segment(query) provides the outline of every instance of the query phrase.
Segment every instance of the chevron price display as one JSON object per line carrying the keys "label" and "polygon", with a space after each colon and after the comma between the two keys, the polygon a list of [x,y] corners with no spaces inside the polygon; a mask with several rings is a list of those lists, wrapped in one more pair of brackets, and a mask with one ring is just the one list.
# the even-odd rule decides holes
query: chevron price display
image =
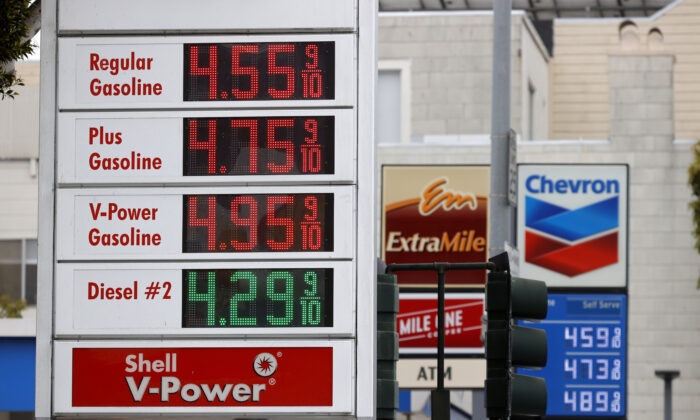
{"label": "chevron price display", "polygon": [[541,370],[518,369],[525,374],[544,377],[547,381],[548,397],[547,416],[624,416],[626,411],[626,315],[626,295],[616,294],[549,294],[548,318],[536,325],[547,332],[549,352],[547,366]]}
{"label": "chevron price display", "polygon": [[333,325],[332,269],[254,269],[220,270],[183,270],[183,300],[182,325],[186,328],[211,327],[324,327]]}

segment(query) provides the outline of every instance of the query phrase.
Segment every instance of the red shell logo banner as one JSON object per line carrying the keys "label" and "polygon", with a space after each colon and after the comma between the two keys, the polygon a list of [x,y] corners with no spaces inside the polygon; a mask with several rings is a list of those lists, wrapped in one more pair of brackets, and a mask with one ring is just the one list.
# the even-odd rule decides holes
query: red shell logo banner
{"label": "red shell logo banner", "polygon": [[[383,256],[387,264],[396,263],[422,263],[445,262],[453,263],[476,262],[485,262],[487,258],[488,179],[489,175],[488,167],[468,166],[384,166],[383,171]],[[446,285],[451,286],[482,286],[485,282],[485,270],[451,271],[446,274]],[[398,282],[400,286],[434,286],[437,282],[437,274],[432,272],[398,272]]]}
{"label": "red shell logo banner", "polygon": [[198,406],[332,406],[333,376],[333,349],[329,347],[282,347],[274,348],[73,348],[73,371],[72,402],[74,407]]}

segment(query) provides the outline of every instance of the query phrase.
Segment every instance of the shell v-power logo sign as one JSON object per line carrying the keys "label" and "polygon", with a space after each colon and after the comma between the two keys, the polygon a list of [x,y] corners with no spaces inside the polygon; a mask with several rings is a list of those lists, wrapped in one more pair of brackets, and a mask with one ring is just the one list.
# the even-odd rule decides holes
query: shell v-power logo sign
{"label": "shell v-power logo sign", "polygon": [[522,165],[519,174],[519,242],[521,249],[521,275],[547,280],[549,286],[624,286],[626,274],[627,208],[627,166],[618,165]]}

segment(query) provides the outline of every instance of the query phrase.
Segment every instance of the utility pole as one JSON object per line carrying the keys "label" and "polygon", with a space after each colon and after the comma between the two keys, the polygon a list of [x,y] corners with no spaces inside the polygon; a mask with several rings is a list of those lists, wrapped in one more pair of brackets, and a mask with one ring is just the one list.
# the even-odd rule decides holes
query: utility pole
{"label": "utility pole", "polygon": [[505,241],[510,240],[513,229],[513,220],[507,198],[508,190],[508,159],[510,123],[510,99],[511,21],[511,14],[512,0],[494,0],[493,12],[494,16],[493,33],[492,99],[491,128],[491,160],[489,210],[489,256],[497,255],[505,251]]}
{"label": "utility pole", "polygon": [[[493,0],[493,46],[492,87],[491,140],[490,188],[489,203],[489,257],[498,255],[505,251],[505,244],[507,240],[512,240],[514,230],[513,225],[512,209],[508,203],[508,179],[510,120],[510,100],[511,18],[512,0]],[[474,418],[480,420],[485,418],[485,398],[483,390],[475,390],[473,394],[473,412]]]}

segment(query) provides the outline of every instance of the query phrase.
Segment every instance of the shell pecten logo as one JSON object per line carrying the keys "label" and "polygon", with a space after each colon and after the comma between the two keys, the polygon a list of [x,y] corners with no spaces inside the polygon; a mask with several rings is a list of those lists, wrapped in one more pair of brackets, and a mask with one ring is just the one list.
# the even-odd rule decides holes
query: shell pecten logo
{"label": "shell pecten logo", "polygon": [[476,210],[478,206],[477,198],[473,193],[455,192],[448,190],[443,187],[447,182],[447,178],[439,178],[426,186],[422,192],[419,207],[419,211],[421,215],[425,216],[430,214],[440,207],[447,211],[453,208],[460,209],[466,206],[471,210]]}

